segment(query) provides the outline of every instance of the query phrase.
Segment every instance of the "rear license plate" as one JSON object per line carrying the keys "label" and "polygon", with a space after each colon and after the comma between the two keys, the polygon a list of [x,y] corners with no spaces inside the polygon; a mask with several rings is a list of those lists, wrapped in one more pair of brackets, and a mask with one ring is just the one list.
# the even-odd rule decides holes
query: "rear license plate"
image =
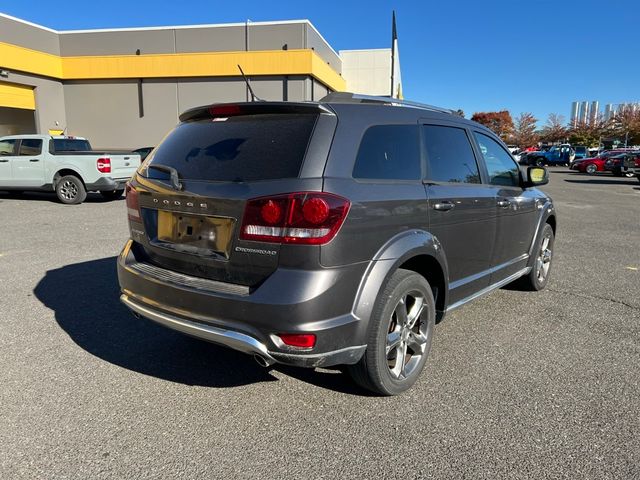
{"label": "rear license plate", "polygon": [[196,254],[207,255],[213,252],[221,254],[228,258],[230,253],[231,241],[235,224],[235,219],[226,217],[212,217],[200,215],[193,215],[177,212],[158,210],[158,224],[157,241],[172,245],[174,249]]}

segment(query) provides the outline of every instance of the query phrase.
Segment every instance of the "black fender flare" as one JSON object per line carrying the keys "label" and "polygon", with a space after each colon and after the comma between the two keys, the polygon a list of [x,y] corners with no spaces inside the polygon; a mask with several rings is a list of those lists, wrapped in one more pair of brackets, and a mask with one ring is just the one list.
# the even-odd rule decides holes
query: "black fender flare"
{"label": "black fender flare", "polygon": [[540,212],[535,232],[532,239],[529,249],[529,259],[528,266],[532,267],[535,260],[534,249],[545,223],[548,223],[549,218],[553,217],[554,233],[557,229],[557,217],[554,205],[550,199],[546,199],[544,203],[539,206]]}
{"label": "black fender flare", "polygon": [[359,286],[352,308],[353,315],[361,321],[360,338],[365,339],[369,321],[377,298],[392,274],[404,263],[415,256],[426,255],[434,258],[441,268],[444,280],[444,304],[447,305],[448,291],[448,265],[441,244],[435,236],[423,230],[409,230],[396,235],[382,246],[370,262]]}

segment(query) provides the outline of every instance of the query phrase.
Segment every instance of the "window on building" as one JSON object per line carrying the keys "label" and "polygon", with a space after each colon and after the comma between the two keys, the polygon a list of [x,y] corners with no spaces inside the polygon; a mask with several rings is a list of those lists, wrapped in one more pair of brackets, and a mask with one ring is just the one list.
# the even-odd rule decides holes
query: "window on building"
{"label": "window on building", "polygon": [[366,131],[361,141],[352,176],[359,179],[412,180],[419,180],[421,176],[421,166],[418,131],[417,126],[413,125],[380,125],[371,127]]}
{"label": "window on building", "polygon": [[517,186],[520,184],[519,168],[510,155],[493,139],[481,133],[474,132],[474,134],[479,146],[485,162],[489,177],[489,183],[494,185]]}
{"label": "window on building", "polygon": [[429,167],[428,178],[433,181],[438,182],[467,183],[480,183],[480,176],[478,167],[471,144],[464,129],[454,127],[430,125],[423,125],[423,136]]}

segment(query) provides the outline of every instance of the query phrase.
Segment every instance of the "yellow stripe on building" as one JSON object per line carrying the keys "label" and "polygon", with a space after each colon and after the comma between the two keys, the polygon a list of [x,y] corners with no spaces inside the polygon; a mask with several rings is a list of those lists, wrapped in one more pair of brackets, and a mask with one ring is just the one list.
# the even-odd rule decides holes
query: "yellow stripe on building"
{"label": "yellow stripe on building", "polygon": [[0,107],[5,107],[25,109],[35,110],[35,98],[33,89],[30,87],[0,82]]}
{"label": "yellow stripe on building", "polygon": [[246,74],[251,76],[272,75],[310,75],[336,91],[343,91],[346,87],[346,81],[322,59],[315,51],[308,49],[256,51],[129,55],[81,56],[62,57],[10,44],[0,42],[0,67],[66,80],[141,78],[201,77],[239,76],[237,65],[241,65]]}

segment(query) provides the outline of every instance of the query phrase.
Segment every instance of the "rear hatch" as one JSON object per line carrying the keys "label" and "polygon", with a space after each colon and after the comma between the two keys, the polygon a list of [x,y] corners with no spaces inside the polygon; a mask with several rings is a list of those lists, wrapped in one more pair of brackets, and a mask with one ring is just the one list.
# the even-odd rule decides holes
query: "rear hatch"
{"label": "rear hatch", "polygon": [[206,107],[186,112],[177,126],[145,161],[133,184],[135,190],[144,236],[133,236],[136,226],[132,223],[132,237],[138,242],[136,256],[158,267],[193,276],[254,287],[277,269],[281,252],[285,248],[318,248],[285,245],[275,242],[240,239],[240,229],[248,200],[263,197],[277,198],[281,193],[322,191],[322,174],[336,121],[333,114],[316,104],[264,103]]}

